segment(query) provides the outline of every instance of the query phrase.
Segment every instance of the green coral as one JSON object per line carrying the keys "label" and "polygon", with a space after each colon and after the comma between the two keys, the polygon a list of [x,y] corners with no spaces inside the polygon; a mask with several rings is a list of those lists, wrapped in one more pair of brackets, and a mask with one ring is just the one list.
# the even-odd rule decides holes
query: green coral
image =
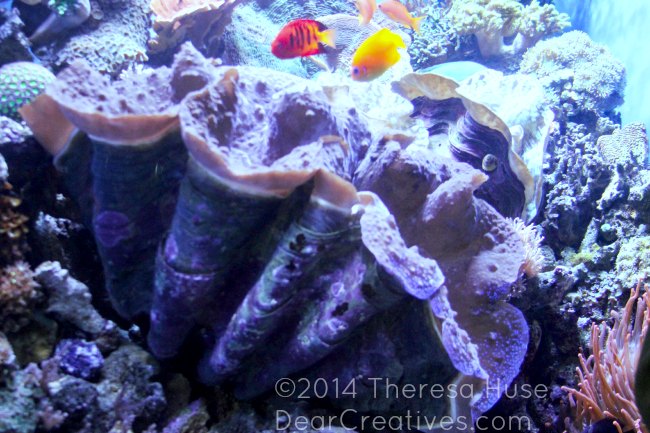
{"label": "green coral", "polygon": [[47,84],[56,78],[49,70],[42,66],[34,63],[26,62],[15,62],[4,65],[0,69],[0,115],[5,116],[17,121],[22,120],[18,112],[18,108],[30,102],[37,96],[44,91]]}
{"label": "green coral", "polygon": [[637,284],[639,279],[645,276],[650,268],[650,236],[642,236],[626,240],[622,244],[616,259],[616,268],[617,278],[621,285],[625,288],[633,287]]}
{"label": "green coral", "polygon": [[601,248],[596,244],[592,244],[589,249],[580,251],[572,255],[568,258],[570,265],[575,266],[580,264],[587,263],[585,264],[592,263],[595,259],[597,254]]}
{"label": "green coral", "polygon": [[48,0],[47,6],[53,11],[59,15],[62,16],[69,12],[73,8],[76,6],[77,0]]}
{"label": "green coral", "polygon": [[[481,55],[486,58],[494,56],[519,53],[532,46],[544,36],[558,32],[570,25],[569,15],[558,12],[553,5],[540,5],[537,0],[533,0],[528,6],[524,6],[515,0],[454,0],[447,16],[456,32],[460,35],[472,34],[476,36]],[[514,37],[512,44],[505,44],[504,38]]]}

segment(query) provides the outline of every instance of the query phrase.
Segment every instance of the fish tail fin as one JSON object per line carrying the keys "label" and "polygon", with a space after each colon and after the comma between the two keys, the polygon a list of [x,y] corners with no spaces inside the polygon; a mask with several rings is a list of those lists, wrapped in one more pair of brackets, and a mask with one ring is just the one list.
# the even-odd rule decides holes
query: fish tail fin
{"label": "fish tail fin", "polygon": [[324,44],[333,48],[336,48],[335,42],[336,36],[336,31],[333,29],[329,29],[322,31],[320,34],[320,42]]}
{"label": "fish tail fin", "polygon": [[324,62],[315,58],[310,56],[311,57],[307,57],[308,60],[321,69],[328,72],[331,72],[331,70],[329,66]]}
{"label": "fish tail fin", "polygon": [[411,26],[414,31],[418,34],[420,34],[420,29],[421,21],[427,16],[423,16],[419,17],[416,17],[412,19]]}

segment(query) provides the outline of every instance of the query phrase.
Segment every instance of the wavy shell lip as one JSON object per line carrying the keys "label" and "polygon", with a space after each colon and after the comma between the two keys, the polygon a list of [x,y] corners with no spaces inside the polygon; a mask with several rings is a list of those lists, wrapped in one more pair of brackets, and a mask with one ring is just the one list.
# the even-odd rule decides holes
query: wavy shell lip
{"label": "wavy shell lip", "polygon": [[373,254],[379,265],[386,269],[393,277],[398,280],[405,291],[416,298],[425,300],[433,297],[444,283],[444,275],[434,260],[423,257],[415,250],[407,247],[398,230],[395,219],[376,194],[369,192],[359,192],[360,201],[365,210],[361,217],[361,229],[363,243]]}
{"label": "wavy shell lip", "polygon": [[58,155],[65,147],[77,129],[65,116],[58,103],[49,95],[45,94],[41,94],[30,103],[20,108],[19,112],[34,134],[36,138],[49,153],[54,156]]}
{"label": "wavy shell lip", "polygon": [[485,126],[498,131],[512,144],[512,138],[508,126],[493,112],[487,106],[473,101],[457,90],[461,84],[454,79],[432,73],[425,74],[417,73],[413,73],[405,76],[399,81],[393,83],[393,90],[407,99],[412,100],[420,96],[425,96],[430,99],[437,100],[442,100],[452,98],[459,98],[468,111],[476,121]]}
{"label": "wavy shell lip", "polygon": [[[160,140],[164,136],[179,128],[178,107],[172,101],[172,91],[169,85],[169,70],[163,69],[159,75],[142,77],[152,91],[146,92],[137,89],[145,83],[131,82],[110,82],[108,78],[93,70],[85,62],[74,62],[70,67],[60,73],[56,80],[47,89],[47,94],[58,102],[62,114],[73,124],[93,138],[109,144],[130,145],[150,143]],[[122,95],[135,95],[132,99]]]}
{"label": "wavy shell lip", "polygon": [[[337,135],[321,135],[313,142],[309,137],[317,134],[306,131],[302,137],[299,133],[294,142],[287,143],[283,152],[279,154],[271,153],[271,145],[259,144],[269,140],[271,133],[266,126],[259,127],[262,133],[249,126],[250,131],[246,131],[245,121],[262,124],[273,121],[265,118],[266,114],[260,111],[246,113],[238,103],[239,87],[249,80],[248,72],[242,68],[240,73],[234,69],[227,69],[219,82],[193,95],[181,110],[182,136],[190,155],[216,178],[233,189],[249,194],[284,198],[299,186],[315,177],[313,198],[322,200],[342,209],[348,209],[357,202],[355,187],[336,173],[346,176],[348,161],[351,157],[350,145]],[[274,96],[261,89],[257,94],[259,107],[266,103],[274,103]],[[304,117],[293,120],[299,122],[314,115],[308,111],[296,115]],[[319,130],[320,126],[311,124],[312,129]],[[322,133],[331,132],[326,126]],[[235,127],[244,131],[232,132]],[[203,117],[207,117],[207,121],[201,121]]]}

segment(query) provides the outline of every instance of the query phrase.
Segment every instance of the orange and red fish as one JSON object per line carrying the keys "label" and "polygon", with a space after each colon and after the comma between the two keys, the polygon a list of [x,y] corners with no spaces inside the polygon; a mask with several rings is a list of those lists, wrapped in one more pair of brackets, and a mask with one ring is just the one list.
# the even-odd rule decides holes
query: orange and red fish
{"label": "orange and red fish", "polygon": [[359,25],[367,25],[371,20],[377,8],[376,0],[355,0],[355,4],[359,11]]}
{"label": "orange and red fish", "polygon": [[412,29],[418,33],[420,33],[420,24],[424,16],[420,17],[413,17],[402,3],[396,0],[383,0],[378,7],[387,17],[396,22]]}
{"label": "orange and red fish", "polygon": [[387,29],[383,28],[369,37],[358,47],[353,56],[350,70],[352,79],[356,81],[370,81],[380,76],[393,65],[399,61],[400,55],[396,48],[401,48],[406,49],[406,45],[401,37]]}
{"label": "orange and red fish", "polygon": [[329,46],[335,48],[335,30],[329,29],[323,24],[317,21],[308,19],[298,19],[289,23],[282,28],[274,40],[271,45],[271,50],[274,55],[279,58],[284,59],[309,56],[317,54],[325,53],[325,46]]}

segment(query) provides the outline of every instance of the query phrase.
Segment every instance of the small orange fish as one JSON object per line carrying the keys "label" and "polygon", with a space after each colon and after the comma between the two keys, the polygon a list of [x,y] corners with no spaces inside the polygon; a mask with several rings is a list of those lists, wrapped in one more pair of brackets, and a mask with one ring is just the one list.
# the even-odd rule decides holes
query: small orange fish
{"label": "small orange fish", "polygon": [[370,81],[380,76],[393,65],[399,61],[400,55],[396,48],[402,48],[406,49],[406,45],[400,36],[385,28],[383,28],[366,39],[357,49],[354,53],[350,70],[352,79],[356,81]]}
{"label": "small orange fish", "polygon": [[376,0],[355,0],[355,4],[359,11],[359,25],[367,25],[371,20],[377,8]]}
{"label": "small orange fish", "polygon": [[425,18],[424,16],[420,17],[412,17],[408,10],[403,4],[396,0],[383,0],[378,7],[387,17],[396,22],[412,29],[418,33],[420,33],[420,28],[421,20]]}
{"label": "small orange fish", "polygon": [[335,48],[335,31],[327,28],[324,24],[314,20],[304,19],[299,19],[289,23],[282,28],[274,40],[271,45],[271,50],[274,55],[279,58],[284,59],[309,56],[325,52],[325,45]]}

